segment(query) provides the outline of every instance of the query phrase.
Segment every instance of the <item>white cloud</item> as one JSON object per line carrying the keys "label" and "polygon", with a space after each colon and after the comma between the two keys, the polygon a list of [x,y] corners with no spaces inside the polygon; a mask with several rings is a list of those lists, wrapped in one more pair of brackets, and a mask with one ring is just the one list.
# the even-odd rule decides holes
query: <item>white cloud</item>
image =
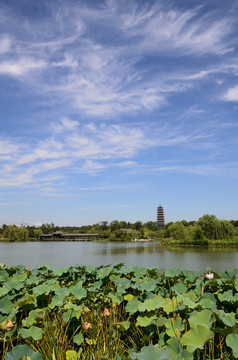
{"label": "white cloud", "polygon": [[238,100],[238,85],[234,87],[230,89],[229,89],[223,97],[224,100],[229,101],[233,101],[237,102]]}
{"label": "white cloud", "polygon": [[20,59],[17,61],[3,61],[0,65],[0,74],[5,74],[15,76],[20,76],[30,71],[37,70],[44,68],[46,65],[45,61],[41,60],[37,61],[39,60],[28,59],[24,58],[26,59]]}

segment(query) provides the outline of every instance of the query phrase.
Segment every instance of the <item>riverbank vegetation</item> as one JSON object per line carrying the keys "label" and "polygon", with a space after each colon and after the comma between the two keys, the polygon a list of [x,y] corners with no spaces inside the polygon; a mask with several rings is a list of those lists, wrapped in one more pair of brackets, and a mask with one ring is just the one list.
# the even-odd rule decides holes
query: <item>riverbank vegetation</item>
{"label": "riverbank vegetation", "polygon": [[237,312],[238,294],[238,270],[231,269],[219,274],[211,270],[201,273],[178,269],[160,271],[156,268],[124,267],[122,263],[113,266],[89,267],[81,266],[51,270],[49,266],[43,266],[33,269],[27,269],[23,266],[7,267],[2,265],[0,269],[0,358],[7,360],[19,360],[25,358],[33,360],[78,360],[97,360],[108,359],[112,360],[193,359],[238,359],[238,316]]}
{"label": "riverbank vegetation", "polygon": [[150,221],[143,223],[140,221],[133,223],[115,220],[111,222],[103,221],[96,224],[77,227],[64,226],[60,227],[53,224],[44,224],[40,227],[28,226],[3,225],[0,229],[0,239],[3,241],[39,241],[42,234],[49,234],[58,231],[68,234],[98,234],[98,240],[103,241],[133,241],[136,239],[145,239],[160,240],[163,245],[170,246],[215,246],[219,247],[238,246],[238,220],[218,220],[215,215],[204,215],[196,221],[192,221],[188,222],[185,220],[167,223],[163,228],[158,227],[156,222]]}

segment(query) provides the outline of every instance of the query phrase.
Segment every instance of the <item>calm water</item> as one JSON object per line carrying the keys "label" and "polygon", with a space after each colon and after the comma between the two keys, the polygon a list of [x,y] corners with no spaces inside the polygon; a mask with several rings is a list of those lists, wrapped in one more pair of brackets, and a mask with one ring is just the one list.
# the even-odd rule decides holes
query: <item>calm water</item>
{"label": "calm water", "polygon": [[160,246],[159,242],[145,243],[107,243],[85,242],[28,242],[26,243],[0,243],[0,263],[4,263],[8,266],[22,264],[26,266],[34,267],[38,265],[46,265],[50,264],[54,268],[78,265],[90,265],[97,266],[117,263],[122,262],[126,265],[132,266],[153,267],[157,267],[160,269],[168,269],[174,267],[178,267],[191,270],[204,270],[208,267],[218,271],[223,271],[228,268],[238,267],[238,250],[226,250],[186,249],[169,250]]}

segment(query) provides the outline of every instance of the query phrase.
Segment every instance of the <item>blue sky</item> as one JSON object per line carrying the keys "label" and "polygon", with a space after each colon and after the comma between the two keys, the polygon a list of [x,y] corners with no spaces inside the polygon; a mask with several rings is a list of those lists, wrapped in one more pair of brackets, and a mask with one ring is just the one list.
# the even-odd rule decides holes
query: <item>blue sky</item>
{"label": "blue sky", "polygon": [[237,219],[238,207],[238,150],[238,2],[214,0],[207,1],[97,0],[86,1],[60,0],[3,0],[0,4],[0,174],[0,224],[22,223],[35,224],[53,222],[58,225],[78,225],[91,224],[105,220],[156,221],[156,208],[160,203],[164,206],[166,222],[180,220],[196,220],[205,213],[213,214],[222,219]]}

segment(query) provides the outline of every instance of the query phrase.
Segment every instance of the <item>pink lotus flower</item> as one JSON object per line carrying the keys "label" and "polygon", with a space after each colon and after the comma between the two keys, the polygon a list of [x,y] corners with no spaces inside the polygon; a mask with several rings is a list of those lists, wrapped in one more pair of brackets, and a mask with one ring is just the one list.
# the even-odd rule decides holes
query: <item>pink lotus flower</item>
{"label": "pink lotus flower", "polygon": [[208,280],[209,278],[209,280],[214,278],[214,273],[206,273],[205,276]]}

